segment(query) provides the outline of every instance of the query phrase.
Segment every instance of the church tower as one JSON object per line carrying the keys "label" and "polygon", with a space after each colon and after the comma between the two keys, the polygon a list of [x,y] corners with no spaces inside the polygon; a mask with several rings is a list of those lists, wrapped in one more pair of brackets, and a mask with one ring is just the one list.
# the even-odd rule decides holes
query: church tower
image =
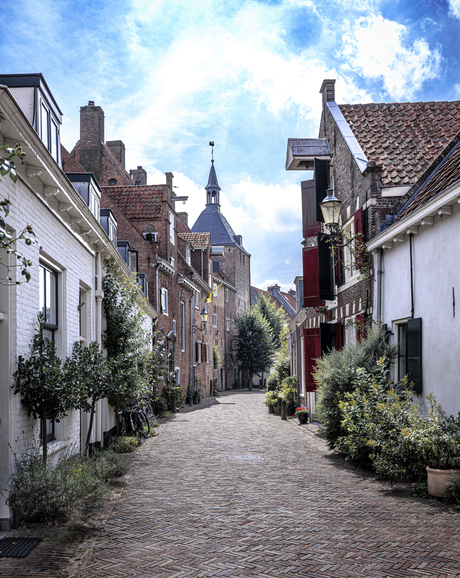
{"label": "church tower", "polygon": [[216,172],[214,165],[214,161],[212,158],[212,162],[208,180],[208,183],[205,188],[207,192],[206,195],[206,205],[217,205],[219,212],[220,210],[220,187],[218,183]]}

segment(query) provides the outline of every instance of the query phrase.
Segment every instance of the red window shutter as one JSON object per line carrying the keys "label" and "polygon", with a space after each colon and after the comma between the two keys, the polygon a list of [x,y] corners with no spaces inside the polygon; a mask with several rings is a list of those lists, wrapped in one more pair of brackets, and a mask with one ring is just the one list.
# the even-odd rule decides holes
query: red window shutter
{"label": "red window shutter", "polygon": [[359,210],[355,212],[354,217],[354,231],[355,235],[363,232],[363,226],[362,209],[360,208]]}
{"label": "red window shutter", "polygon": [[339,321],[334,324],[335,330],[335,349],[337,350],[341,350],[342,348],[342,325],[341,321]]}
{"label": "red window shutter", "polygon": [[319,297],[319,276],[318,253],[318,249],[317,245],[312,247],[303,248],[303,277],[304,299],[304,307],[313,307],[323,304]]}
{"label": "red window shutter", "polygon": [[359,342],[361,342],[363,338],[364,339],[366,334],[365,319],[365,314],[363,313],[361,314],[356,315],[356,337]]}
{"label": "red window shutter", "polygon": [[314,381],[312,374],[316,366],[316,359],[321,358],[321,345],[320,328],[314,328],[312,329],[304,329],[304,342],[305,364],[305,392],[313,392],[317,390],[317,385]]}
{"label": "red window shutter", "polygon": [[302,207],[303,238],[306,238],[317,235],[317,233],[321,231],[321,225],[317,220],[316,194],[315,185],[315,180],[301,181]]}

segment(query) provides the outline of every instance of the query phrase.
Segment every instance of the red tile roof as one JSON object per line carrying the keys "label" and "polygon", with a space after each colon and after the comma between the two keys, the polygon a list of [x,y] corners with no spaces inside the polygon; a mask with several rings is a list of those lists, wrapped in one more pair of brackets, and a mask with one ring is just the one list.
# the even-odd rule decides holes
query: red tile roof
{"label": "red tile roof", "polygon": [[398,219],[402,219],[422,206],[452,185],[460,181],[460,144],[457,145],[444,160],[433,172],[421,187],[415,194],[411,200],[398,216]]}
{"label": "red tile roof", "polygon": [[460,130],[460,100],[450,102],[441,102],[346,104],[339,107],[368,160],[373,161],[382,166],[382,186],[400,186],[414,184],[423,174],[426,169]]}
{"label": "red tile roof", "polygon": [[102,187],[102,189],[112,201],[128,219],[139,219],[160,218],[162,213],[162,201],[166,196],[166,185],[125,185],[116,187]]}
{"label": "red tile roof", "polygon": [[185,241],[191,243],[194,249],[205,249],[209,247],[211,243],[210,233],[179,233],[179,236]]}
{"label": "red tile roof", "polygon": [[76,160],[74,157],[72,157],[65,147],[61,144],[61,160],[62,168],[63,172],[70,173],[75,173],[80,172],[84,173],[86,172]]}

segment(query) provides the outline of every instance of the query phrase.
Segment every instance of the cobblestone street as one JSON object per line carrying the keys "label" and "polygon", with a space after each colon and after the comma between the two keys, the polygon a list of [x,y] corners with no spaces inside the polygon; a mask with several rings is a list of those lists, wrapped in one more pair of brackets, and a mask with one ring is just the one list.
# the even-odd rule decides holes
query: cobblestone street
{"label": "cobblestone street", "polygon": [[260,391],[249,392],[230,392],[207,402],[208,406],[182,412],[160,426],[160,435],[146,442],[135,455],[127,484],[120,499],[116,500],[101,533],[85,545],[86,553],[70,573],[76,577],[187,577],[300,576],[342,578],[354,576],[377,577],[460,577],[460,517],[455,511],[439,501],[411,498],[406,488],[394,488],[346,465],[342,458],[329,452],[313,426],[300,426],[293,420],[286,422],[268,413]]}

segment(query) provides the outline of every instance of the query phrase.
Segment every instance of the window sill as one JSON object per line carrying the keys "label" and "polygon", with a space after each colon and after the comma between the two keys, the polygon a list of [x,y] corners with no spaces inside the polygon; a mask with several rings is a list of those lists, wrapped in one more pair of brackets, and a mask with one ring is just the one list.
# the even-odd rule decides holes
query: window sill
{"label": "window sill", "polygon": [[[50,442],[49,441],[47,446],[48,452],[48,457],[50,457],[75,444],[71,444],[70,440],[64,441],[66,440],[54,440]],[[41,444],[40,448],[40,452],[42,455],[43,451],[43,447]]]}

